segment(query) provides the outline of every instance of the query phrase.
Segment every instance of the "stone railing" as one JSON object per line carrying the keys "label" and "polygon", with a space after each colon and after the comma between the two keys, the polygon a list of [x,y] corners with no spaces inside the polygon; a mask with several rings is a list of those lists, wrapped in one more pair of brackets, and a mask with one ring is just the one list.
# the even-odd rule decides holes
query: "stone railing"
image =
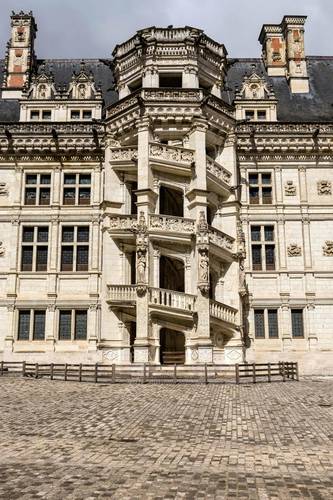
{"label": "stone railing", "polygon": [[134,230],[137,226],[137,215],[111,215],[109,219],[109,225],[108,230],[110,231],[123,230]]}
{"label": "stone railing", "polygon": [[231,173],[227,170],[224,167],[208,156],[207,155],[206,160],[207,171],[216,177],[223,182],[229,185],[230,185],[231,181]]}
{"label": "stone railing", "polygon": [[7,130],[11,133],[48,134],[52,135],[53,131],[70,134],[75,133],[91,134],[95,131],[103,133],[103,123],[90,123],[54,122],[50,123],[32,122],[8,123],[0,123],[0,134],[5,134]]}
{"label": "stone railing", "polygon": [[234,324],[236,324],[237,314],[237,310],[229,306],[223,304],[219,302],[212,300],[210,300],[210,315],[215,318]]}
{"label": "stone railing", "polygon": [[310,123],[279,123],[277,122],[259,123],[252,122],[247,124],[241,123],[236,124],[236,133],[250,133],[256,132],[271,133],[308,133],[312,134],[316,131],[319,130],[320,133],[333,133],[333,124],[329,123],[320,123],[316,122]]}
{"label": "stone railing", "polygon": [[150,304],[171,307],[176,309],[180,309],[190,311],[194,311],[196,296],[180,292],[158,288],[149,288],[149,300]]}
{"label": "stone railing", "polygon": [[188,219],[180,217],[164,215],[155,215],[153,214],[149,216],[149,229],[155,231],[169,232],[186,233],[190,234],[195,232],[195,223],[192,219]]}
{"label": "stone railing", "polygon": [[189,165],[194,161],[194,151],[180,147],[166,145],[158,143],[149,143],[149,158],[155,159],[175,162],[184,164]]}
{"label": "stone railing", "polygon": [[119,148],[112,148],[110,152],[110,161],[114,162],[121,161],[132,161],[137,159],[138,155],[138,153],[137,148],[133,147],[123,147]]}
{"label": "stone railing", "polygon": [[233,252],[235,251],[235,239],[219,230],[210,226],[209,227],[209,238],[210,242],[226,250]]}
{"label": "stone railing", "polygon": [[164,101],[187,102],[200,102],[203,98],[204,94],[202,89],[192,89],[180,88],[174,89],[164,88],[166,89],[158,88],[151,88],[149,89],[143,89],[141,94],[142,98],[146,101]]}
{"label": "stone railing", "polygon": [[137,295],[136,290],[136,286],[134,285],[108,285],[108,300],[110,301],[123,302],[132,302],[136,301]]}

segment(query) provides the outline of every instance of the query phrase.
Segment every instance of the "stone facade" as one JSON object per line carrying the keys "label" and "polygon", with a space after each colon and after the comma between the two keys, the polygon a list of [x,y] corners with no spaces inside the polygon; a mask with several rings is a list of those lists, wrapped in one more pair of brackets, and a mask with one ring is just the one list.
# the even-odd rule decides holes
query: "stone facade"
{"label": "stone facade", "polygon": [[[333,339],[333,271],[332,156],[333,126],[328,121],[313,123],[307,116],[295,124],[279,118],[282,100],[268,75],[279,76],[296,100],[310,92],[304,48],[303,17],[285,17],[278,29],[265,25],[260,37],[267,74],[253,65],[249,74],[238,75],[232,99],[227,96],[232,64],[223,45],[214,41],[197,28],[146,28],[115,48],[112,61],[81,62],[37,61],[32,44],[37,29],[32,13],[12,15],[12,33],[6,57],[0,110],[0,212],[2,229],[0,251],[0,348],[3,359],[53,362],[154,363],[223,363],[287,360],[299,361],[302,373],[332,373]],[[20,72],[11,59],[20,38],[29,60],[19,89],[10,83]],[[279,46],[280,57],[270,49]],[[114,91],[109,91],[114,75]]]}

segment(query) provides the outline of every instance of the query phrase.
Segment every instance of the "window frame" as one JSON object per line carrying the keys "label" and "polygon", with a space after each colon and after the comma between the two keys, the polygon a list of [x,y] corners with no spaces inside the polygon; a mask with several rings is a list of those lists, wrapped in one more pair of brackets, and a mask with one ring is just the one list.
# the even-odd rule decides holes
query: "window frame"
{"label": "window frame", "polygon": [[[305,328],[304,313],[305,309],[301,307],[292,307],[290,310],[291,331],[292,340],[293,339],[304,339],[305,337]],[[301,331],[302,329],[302,335],[296,335],[294,331],[293,313],[297,312],[301,312],[302,323],[301,326],[302,326]]]}
{"label": "window frame", "polygon": [[[253,326],[254,336],[255,340],[276,340],[280,339],[279,330],[279,323],[280,325],[279,316],[279,307],[264,306],[266,307],[253,307]],[[256,330],[256,312],[263,311],[263,335],[258,336]],[[271,325],[269,321],[269,312],[273,311],[276,313],[276,321],[277,327],[276,329],[277,335],[270,335],[271,329]]]}
{"label": "window frame", "polygon": [[[16,337],[16,341],[21,342],[44,342],[46,339],[46,308],[39,308],[32,309],[26,308],[21,308],[17,310],[17,318]],[[27,339],[20,338],[20,315],[24,312],[29,312],[29,335]],[[41,312],[45,313],[44,314],[44,337],[41,339],[35,337],[35,318],[36,314]]]}
{"label": "window frame", "polygon": [[[91,230],[89,224],[82,224],[78,225],[65,223],[61,225],[60,238],[60,267],[59,272],[65,273],[76,272],[82,272],[86,273],[90,271],[90,246]],[[87,247],[88,249],[87,269],[77,269],[78,265],[77,263],[78,259],[78,247]],[[72,250],[72,269],[70,270],[63,269],[63,258],[62,260],[63,252],[63,248],[70,248],[71,246]],[[88,241],[78,241],[78,228],[88,228]],[[73,228],[73,241],[63,241],[63,234],[64,228]]]}
{"label": "window frame", "polygon": [[[40,207],[51,206],[52,202],[51,198],[52,192],[52,172],[48,171],[44,172],[40,172],[25,171],[24,174],[23,197],[23,201],[22,205],[26,207]],[[35,189],[35,203],[33,204],[26,203],[26,193],[27,189]],[[41,203],[41,191],[47,189],[49,190],[49,203],[45,204]],[[42,176],[50,176],[50,180],[49,184],[44,184],[41,182]],[[35,184],[27,182],[27,176],[36,176],[36,182]]]}
{"label": "window frame", "polygon": [[[82,207],[87,206],[85,207],[90,207],[92,203],[92,172],[72,172],[68,171],[63,173],[62,188],[62,206],[67,207],[78,206]],[[80,203],[80,192],[84,189],[89,189],[89,203]],[[74,203],[65,203],[65,190],[69,191],[70,189],[74,190]],[[75,176],[75,182],[71,184],[66,184],[65,182],[66,176],[71,176],[69,175]],[[81,176],[90,176],[90,183],[86,184],[80,183]]]}
{"label": "window frame", "polygon": [[[58,317],[57,340],[60,342],[71,342],[75,341],[82,342],[87,342],[88,338],[88,308],[73,308],[75,309],[67,308],[59,308],[58,313]],[[70,312],[71,316],[70,325],[70,338],[61,338],[60,334],[61,314],[63,312]],[[76,321],[77,313],[81,313],[85,311],[86,325],[85,338],[77,338],[76,327]]]}
{"label": "window frame", "polygon": [[[250,170],[248,173],[248,204],[251,206],[263,205],[266,206],[266,205],[270,206],[274,204],[273,189],[273,171],[263,171],[259,172]],[[251,199],[254,199],[251,196],[251,190],[257,189],[258,193],[257,197],[258,201],[257,203],[251,203]],[[265,198],[268,199],[263,194],[265,190],[270,189],[270,203],[265,202]],[[257,183],[251,183],[250,179],[251,175],[257,175],[258,179]],[[270,175],[270,183],[264,183],[262,180],[265,175]]]}
{"label": "window frame", "polygon": [[[35,122],[38,121],[44,121],[42,122],[48,121],[52,121],[52,109],[50,108],[39,108],[37,109],[29,109],[29,121]],[[50,113],[50,117],[49,118],[45,118],[42,116],[46,113]],[[35,119],[34,117],[33,119],[32,115],[34,112],[36,115]],[[37,118],[37,114],[38,112],[38,116]]]}
{"label": "window frame", "polygon": [[[277,254],[276,250],[277,246],[276,237],[276,228],[274,224],[265,223],[265,224],[258,223],[254,223],[250,225],[250,236],[251,258],[251,267],[252,271],[256,272],[260,271],[269,272],[273,272],[278,269]],[[253,260],[254,254],[254,247],[260,247],[260,264],[260,268],[256,268]],[[267,248],[272,246],[273,250],[274,260],[274,264],[267,264]],[[266,228],[273,228],[273,239],[266,239]],[[251,228],[260,228],[259,235],[260,239],[253,239],[252,236],[254,233]],[[259,266],[259,264],[255,265]]]}
{"label": "window frame", "polygon": [[[20,245],[20,272],[25,272],[29,273],[33,272],[44,273],[48,272],[49,266],[49,262],[50,254],[49,250],[50,238],[50,228],[48,224],[43,225],[23,224],[21,228]],[[23,269],[23,256],[24,252],[23,249],[28,247],[32,247],[32,269],[30,270]],[[38,250],[41,247],[47,247],[46,269],[37,269],[39,263],[37,262]],[[38,230],[41,228],[47,228],[48,236],[47,241],[38,241]],[[33,241],[23,241],[24,230],[29,228],[33,228]]]}
{"label": "window frame", "polygon": [[[69,111],[69,120],[74,122],[81,121],[91,121],[93,118],[93,109],[91,108],[70,108]],[[88,118],[84,118],[83,116],[84,112],[90,112],[90,117]],[[73,118],[72,115],[73,112],[79,114],[78,118]]]}

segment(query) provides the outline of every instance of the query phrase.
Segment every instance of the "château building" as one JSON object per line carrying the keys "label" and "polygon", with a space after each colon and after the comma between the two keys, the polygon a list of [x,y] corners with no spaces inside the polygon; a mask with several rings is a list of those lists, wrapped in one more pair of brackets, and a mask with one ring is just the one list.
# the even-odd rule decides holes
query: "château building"
{"label": "ch\u00e2teau building", "polygon": [[4,60],[0,61],[1,96],[0,101],[0,357],[6,361],[180,364],[299,361],[301,373],[333,374],[333,57],[306,57],[304,47],[304,16],[285,16],[280,24],[264,24],[259,35],[263,58],[230,59],[224,45],[209,38],[201,29],[191,27],[145,28],[114,48],[111,59],[81,60],[37,59],[33,47],[38,28],[32,13],[12,13],[11,32]]}

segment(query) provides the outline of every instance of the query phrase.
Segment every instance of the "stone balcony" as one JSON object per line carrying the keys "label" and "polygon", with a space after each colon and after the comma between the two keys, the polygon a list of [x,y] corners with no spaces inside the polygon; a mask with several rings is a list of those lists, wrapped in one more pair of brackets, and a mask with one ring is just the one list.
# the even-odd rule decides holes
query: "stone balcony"
{"label": "stone balcony", "polygon": [[[183,316],[192,317],[196,310],[196,296],[191,294],[176,291],[153,287],[147,287],[149,309],[161,314],[166,313],[170,316]],[[126,309],[135,307],[137,298],[137,292],[136,285],[108,285],[108,297],[107,301],[111,307],[118,309]],[[225,323],[231,327],[237,326],[237,310],[229,306],[214,300],[210,300],[210,315],[216,321]]]}
{"label": "stone balcony", "polygon": [[190,149],[177,146],[172,146],[159,143],[149,143],[149,159],[151,166],[158,170],[167,171],[172,173],[190,175],[191,173],[191,166],[195,159],[194,151]]}
{"label": "stone balcony", "polygon": [[118,147],[116,148],[111,148],[110,153],[110,164],[114,170],[119,171],[126,171],[128,172],[137,170],[137,164],[136,166],[138,154],[137,147]]}
{"label": "stone balcony", "polygon": [[232,174],[224,167],[219,163],[210,157],[206,155],[206,160],[207,178],[215,183],[222,183],[229,188],[231,184],[231,180]]}

